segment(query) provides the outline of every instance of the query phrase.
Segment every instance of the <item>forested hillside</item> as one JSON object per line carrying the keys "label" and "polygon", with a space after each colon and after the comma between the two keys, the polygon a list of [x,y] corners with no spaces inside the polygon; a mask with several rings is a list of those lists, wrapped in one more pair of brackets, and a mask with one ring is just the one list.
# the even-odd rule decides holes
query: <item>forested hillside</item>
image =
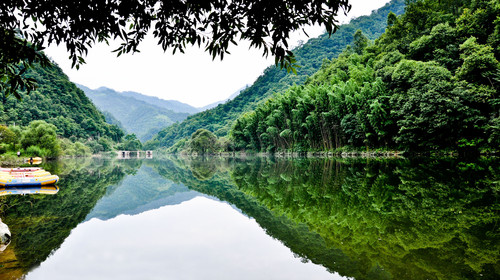
{"label": "forested hillside", "polygon": [[232,134],[237,148],[264,151],[286,151],[335,150],[343,147],[403,149],[409,151],[456,150],[460,152],[476,152],[486,149],[498,150],[500,143],[500,100],[498,94],[500,87],[500,3],[496,0],[429,1],[412,1],[402,16],[388,15],[388,30],[371,45],[361,32],[356,33],[356,39],[352,47],[345,50],[338,58],[328,62],[302,86],[295,86],[269,100],[254,111],[243,116],[236,122]]}
{"label": "forested hillside", "polygon": [[123,133],[117,126],[113,125],[107,124],[103,115],[94,105],[84,93],[68,80],[68,78],[57,65],[53,65],[50,67],[44,67],[36,66],[26,72],[25,76],[36,80],[38,84],[38,88],[29,94],[21,94],[23,100],[18,100],[12,95],[6,96],[2,92],[0,107],[0,124],[6,125],[27,126],[34,120],[42,120],[57,127],[57,134],[66,138],[71,138],[85,140],[89,138],[108,137],[117,141],[121,139]]}
{"label": "forested hillside", "polygon": [[383,33],[387,25],[387,16],[390,11],[400,15],[404,9],[404,0],[393,0],[385,6],[374,12],[369,16],[364,16],[354,19],[348,24],[343,25],[330,37],[326,34],[311,40],[293,50],[298,63],[301,67],[297,69],[297,74],[289,73],[274,66],[268,67],[252,86],[243,91],[233,100],[209,110],[190,116],[184,121],[161,130],[146,146],[150,148],[164,146],[170,146],[180,139],[188,137],[198,129],[203,128],[210,130],[219,136],[227,135],[235,120],[243,113],[252,110],[274,93],[282,91],[295,84],[302,84],[308,76],[312,75],[321,67],[323,60],[335,58],[348,45],[352,43],[354,31],[361,28],[368,38],[375,39]]}
{"label": "forested hillside", "polygon": [[118,120],[128,133],[134,133],[142,141],[148,140],[163,127],[171,125],[172,123],[184,120],[189,114],[185,112],[183,113],[175,112],[137,99],[140,94],[133,95],[120,93],[108,88],[103,87],[93,90],[81,85],[78,85],[85,93],[102,111],[109,112],[112,116]]}

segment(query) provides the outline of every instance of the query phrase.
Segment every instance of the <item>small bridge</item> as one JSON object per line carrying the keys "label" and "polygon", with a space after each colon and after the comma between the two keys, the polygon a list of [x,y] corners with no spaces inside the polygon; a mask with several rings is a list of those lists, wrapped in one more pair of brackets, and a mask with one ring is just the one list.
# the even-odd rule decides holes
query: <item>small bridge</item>
{"label": "small bridge", "polygon": [[121,151],[117,151],[117,157],[120,159],[143,158],[150,159],[154,158],[153,157],[153,151],[149,150],[145,151],[125,151],[119,150]]}

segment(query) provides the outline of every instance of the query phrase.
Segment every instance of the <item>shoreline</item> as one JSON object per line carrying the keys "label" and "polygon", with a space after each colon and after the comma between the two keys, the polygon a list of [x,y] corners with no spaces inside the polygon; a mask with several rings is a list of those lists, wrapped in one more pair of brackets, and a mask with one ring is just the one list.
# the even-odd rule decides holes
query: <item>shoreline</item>
{"label": "shoreline", "polygon": [[478,154],[462,155],[455,151],[451,152],[440,151],[430,152],[422,152],[390,151],[352,151],[334,152],[330,151],[312,152],[277,152],[273,153],[263,152],[243,151],[233,152],[219,152],[199,155],[195,153],[191,154],[181,152],[179,153],[171,153],[165,152],[161,151],[157,151],[157,155],[191,156],[195,157],[202,156],[240,157],[266,157],[289,158],[402,158],[435,157],[445,157],[458,158],[463,157],[467,158],[492,157],[498,157],[500,154],[498,151],[493,152],[489,151],[482,152]]}
{"label": "shoreline", "polygon": [[16,157],[18,156],[13,157],[7,156],[9,157],[5,157],[5,155],[1,155],[0,158],[0,165],[3,166],[16,166],[25,164],[29,164],[29,156],[28,158],[24,157]]}
{"label": "shoreline", "polygon": [[[336,152],[328,151],[306,152],[277,152],[273,153],[263,152],[244,151],[230,152],[221,152],[199,155],[195,153],[191,154],[181,152],[175,153],[171,153],[160,150],[155,150],[155,158],[160,159],[165,156],[196,157],[202,157],[207,156],[243,158],[252,157],[264,157],[287,158],[371,158],[375,159],[380,158],[401,159],[425,157],[442,157],[461,158],[460,154],[456,151],[448,152],[443,151],[423,152],[410,152],[393,150],[391,151],[348,151]],[[9,167],[25,165],[29,165],[29,157],[23,157],[0,155],[0,166],[5,166]],[[492,157],[496,157],[500,156],[500,151],[485,151],[469,156],[464,156],[467,158]],[[114,158],[113,154],[107,152],[83,156],[80,157],[89,158]],[[61,156],[55,159],[74,158],[75,157]],[[46,157],[42,161],[47,162]]]}

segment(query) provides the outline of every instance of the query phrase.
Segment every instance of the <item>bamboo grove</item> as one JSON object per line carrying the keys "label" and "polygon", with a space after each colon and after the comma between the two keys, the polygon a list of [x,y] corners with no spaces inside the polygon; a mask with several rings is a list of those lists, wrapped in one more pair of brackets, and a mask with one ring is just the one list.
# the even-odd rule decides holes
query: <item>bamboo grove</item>
{"label": "bamboo grove", "polygon": [[500,100],[498,96],[500,85],[500,2],[492,0],[434,1],[409,1],[404,15],[389,14],[386,32],[374,42],[370,42],[359,29],[354,35],[354,42],[336,59],[324,62],[320,70],[306,80],[304,85],[294,86],[257,107],[254,111],[242,115],[233,126],[231,136],[237,149],[273,152],[280,151],[297,151],[334,150],[346,147],[400,149],[414,151],[450,150],[473,151],[496,149],[500,146]]}

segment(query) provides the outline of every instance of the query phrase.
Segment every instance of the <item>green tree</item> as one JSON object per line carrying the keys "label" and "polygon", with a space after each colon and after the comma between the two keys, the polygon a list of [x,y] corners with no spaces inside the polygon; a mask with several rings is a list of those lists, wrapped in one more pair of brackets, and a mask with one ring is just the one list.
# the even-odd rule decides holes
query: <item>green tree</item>
{"label": "green tree", "polygon": [[34,146],[39,147],[45,153],[40,156],[57,157],[60,153],[60,146],[57,137],[56,131],[56,127],[53,125],[41,120],[37,120],[30,123],[23,135],[21,142],[21,144],[24,149],[28,149],[29,147]]}
{"label": "green tree", "polygon": [[466,80],[469,82],[482,84],[491,85],[495,82],[494,78],[500,68],[500,63],[495,57],[492,47],[487,45],[481,45],[477,43],[477,39],[474,37],[470,37],[460,46],[461,54],[460,56],[463,61],[462,67],[459,67],[456,74],[458,78]]}
{"label": "green tree", "polygon": [[192,151],[202,155],[204,154],[211,153],[215,152],[217,148],[217,136],[211,132],[205,129],[199,129],[194,133],[192,135],[190,141],[190,148]]}
{"label": "green tree", "polygon": [[2,125],[0,125],[0,143],[4,143],[9,144],[14,143],[14,142],[16,138],[16,134],[6,126]]}
{"label": "green tree", "polygon": [[9,126],[9,129],[15,134],[15,138],[13,144],[13,149],[16,150],[16,145],[19,144],[22,138],[23,131],[21,127],[17,126]]}
{"label": "green tree", "polygon": [[353,46],[354,51],[358,54],[362,54],[364,49],[368,46],[368,38],[363,34],[362,30],[359,29],[354,33]]}
{"label": "green tree", "polygon": [[124,139],[123,143],[120,145],[120,149],[130,151],[137,151],[142,149],[142,144],[139,139],[138,140],[135,134],[129,134],[125,136]]}
{"label": "green tree", "polygon": [[217,143],[220,150],[226,152],[230,152],[234,151],[234,145],[232,141],[227,137],[221,137],[218,139],[218,143]]}

